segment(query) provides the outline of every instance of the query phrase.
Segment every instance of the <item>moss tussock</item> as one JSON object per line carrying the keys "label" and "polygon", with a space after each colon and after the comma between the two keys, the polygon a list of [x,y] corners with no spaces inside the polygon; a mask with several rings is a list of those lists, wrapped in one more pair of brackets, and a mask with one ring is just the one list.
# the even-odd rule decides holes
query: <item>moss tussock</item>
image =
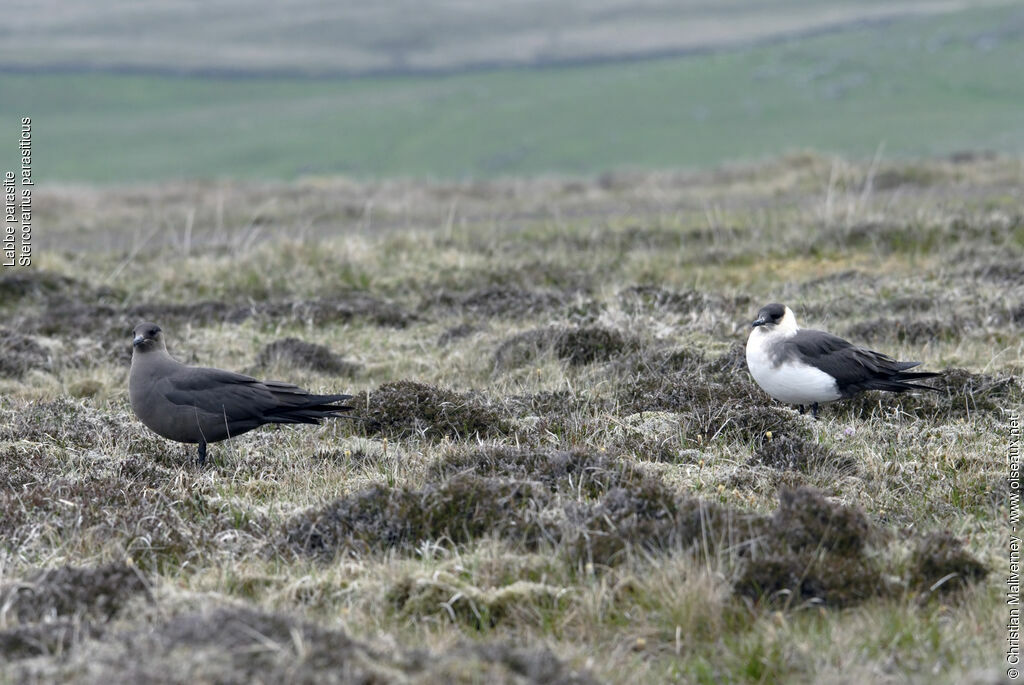
{"label": "moss tussock", "polygon": [[829,502],[819,491],[802,487],[795,490],[783,489],[780,493],[779,505],[762,537],[754,542],[734,584],[735,591],[741,595],[796,607],[808,602],[836,606],[848,606],[876,596],[885,596],[892,591],[883,574],[884,566],[869,551],[869,546],[878,534],[859,508]]}
{"label": "moss tussock", "polygon": [[51,362],[50,356],[44,348],[31,338],[15,331],[0,327],[0,377],[5,377],[21,378],[28,370],[49,368]]}
{"label": "moss tussock", "polygon": [[978,561],[965,547],[964,542],[947,531],[931,532],[919,539],[915,545],[909,572],[910,586],[926,595],[949,595],[961,590],[970,582],[984,579],[989,573],[988,568]]}
{"label": "moss tussock", "polygon": [[515,539],[529,544],[538,540],[539,526],[536,513],[550,501],[550,495],[532,483],[462,474],[437,485],[430,485],[417,490],[377,485],[340,499],[321,509],[315,509],[300,515],[286,524],[283,534],[285,545],[304,554],[327,558],[346,552],[357,553],[382,550],[394,547],[408,549],[425,540],[445,539],[456,544],[489,535]]}
{"label": "moss tussock", "polygon": [[550,327],[534,329],[513,335],[502,342],[494,352],[494,367],[499,370],[517,368],[534,361],[543,355],[550,354],[572,366],[579,366],[613,359],[635,346],[635,342],[617,330],[595,325],[574,327]]}
{"label": "moss tussock", "polygon": [[781,470],[790,470],[808,473],[824,469],[832,469],[844,473],[854,472],[857,468],[856,460],[847,456],[840,456],[815,442],[796,437],[785,435],[763,441],[755,451],[750,461],[753,464],[760,464]]}
{"label": "moss tussock", "polygon": [[4,607],[4,628],[0,630],[0,655],[9,660],[67,652],[80,641],[102,635],[106,623],[121,613],[123,609],[138,598],[152,601],[148,579],[135,568],[122,564],[108,564],[100,567],[77,567],[69,566],[35,572],[22,581],[0,586],[0,606]]}
{"label": "moss tussock", "polygon": [[266,345],[259,353],[257,364],[264,368],[281,365],[305,369],[326,374],[340,376],[353,376],[361,369],[360,365],[345,360],[325,346],[307,342],[290,336]]}
{"label": "moss tussock", "polygon": [[588,673],[573,668],[544,648],[516,647],[499,644],[461,642],[442,651],[413,650],[402,647],[381,647],[353,638],[343,630],[329,628],[286,614],[223,604],[204,611],[186,611],[138,624],[104,642],[91,644],[91,649],[76,649],[62,659],[47,663],[27,662],[18,673],[24,681],[66,681],[87,671],[95,682],[294,682],[299,683],[332,682],[384,683],[396,681],[469,683],[482,681],[567,683],[571,685],[589,685],[596,682]]}
{"label": "moss tussock", "polygon": [[478,436],[492,436],[506,434],[510,429],[504,417],[477,395],[465,394],[413,381],[399,381],[385,384],[375,390],[357,394],[350,402],[357,425],[366,434],[399,438],[413,436],[422,436],[429,439],[449,438],[462,439]]}
{"label": "moss tussock", "polygon": [[[481,461],[483,472],[517,474],[537,465],[539,478],[517,479],[504,476],[483,476],[465,472],[416,490],[375,486],[297,516],[285,525],[281,541],[285,548],[320,558],[331,558],[342,553],[360,553],[398,548],[409,551],[425,540],[443,540],[457,545],[490,535],[528,550],[551,544],[567,563],[620,564],[632,551],[655,551],[687,547],[696,541],[711,545],[734,524],[755,522],[757,518],[680,495],[663,483],[633,468],[621,468],[603,457],[589,457],[580,453],[540,454],[539,452],[493,454]],[[467,463],[461,459],[438,466],[442,473]],[[576,499],[580,494],[592,495],[594,499]]]}
{"label": "moss tussock", "polygon": [[476,289],[466,292],[444,291],[424,301],[421,306],[421,310],[439,310],[448,314],[455,314],[476,319],[514,319],[537,315],[557,309],[563,306],[573,297],[575,293],[549,290],[538,290],[515,287],[495,286]]}

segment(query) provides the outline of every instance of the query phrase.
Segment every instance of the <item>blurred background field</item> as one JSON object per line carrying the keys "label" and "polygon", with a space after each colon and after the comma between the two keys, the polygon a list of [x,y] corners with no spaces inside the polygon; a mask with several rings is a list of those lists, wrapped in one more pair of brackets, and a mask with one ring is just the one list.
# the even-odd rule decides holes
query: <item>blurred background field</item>
{"label": "blurred background field", "polygon": [[[144,11],[125,3],[64,3],[60,13],[35,3],[13,3],[0,45],[0,121],[6,129],[28,113],[47,143],[37,150],[37,176],[44,181],[115,183],[190,178],[291,179],[305,175],[400,176],[462,178],[545,173],[593,174],[611,169],[699,167],[728,161],[762,159],[805,148],[868,161],[879,151],[896,158],[984,150],[1016,154],[1024,148],[1024,9],[1015,3],[895,2],[662,2],[542,3],[522,1],[512,3],[340,5],[329,12],[312,3],[264,4],[238,15],[241,5],[221,5],[217,11],[189,3],[151,3]],[[15,151],[0,145],[0,167],[9,167]]]}

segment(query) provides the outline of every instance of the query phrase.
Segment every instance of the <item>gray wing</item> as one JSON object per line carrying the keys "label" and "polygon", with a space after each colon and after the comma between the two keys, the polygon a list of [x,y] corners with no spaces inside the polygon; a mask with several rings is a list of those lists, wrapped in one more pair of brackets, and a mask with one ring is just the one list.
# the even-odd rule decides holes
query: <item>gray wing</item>
{"label": "gray wing", "polygon": [[279,404],[274,395],[264,384],[251,377],[222,370],[207,368],[189,368],[185,371],[163,379],[160,390],[167,401],[180,406],[194,407],[202,411],[221,416],[232,422],[239,421],[259,420]]}
{"label": "gray wing", "polygon": [[190,368],[165,380],[167,387],[162,388],[164,396],[171,403],[195,408],[225,419],[230,423],[318,423],[317,419],[351,408],[337,405],[331,403],[349,399],[350,395],[315,395],[300,387],[277,381],[260,381],[251,377],[223,370],[210,368]]}
{"label": "gray wing", "polygon": [[920,362],[899,362],[884,354],[858,347],[834,335],[822,331],[801,329],[792,337],[785,342],[788,358],[799,358],[834,377],[841,392],[846,388],[855,389],[872,381],[897,377],[902,371],[917,366]]}

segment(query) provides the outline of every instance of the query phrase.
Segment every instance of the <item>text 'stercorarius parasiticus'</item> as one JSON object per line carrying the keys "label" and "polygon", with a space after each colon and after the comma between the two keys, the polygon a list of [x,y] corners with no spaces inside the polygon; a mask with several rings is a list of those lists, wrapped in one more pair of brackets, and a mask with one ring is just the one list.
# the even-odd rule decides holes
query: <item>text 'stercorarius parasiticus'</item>
{"label": "text 'stercorarius parasiticus'", "polygon": [[162,437],[179,442],[198,444],[199,465],[205,464],[207,444],[239,435],[265,424],[274,423],[295,424],[318,424],[321,419],[337,416],[352,408],[339,403],[352,398],[345,394],[317,395],[294,385],[276,381],[262,381],[243,375],[219,369],[188,366],[177,361],[168,354],[160,327],[152,323],[142,323],[134,328],[133,353],[129,381],[129,396],[133,411],[143,424]]}
{"label": "text 'stercorarius parasiticus'", "polygon": [[941,375],[933,372],[906,372],[921,362],[902,362],[880,353],[861,348],[827,332],[799,328],[792,310],[781,304],[769,304],[758,312],[746,345],[746,361],[751,374],[759,386],[772,397],[782,402],[797,405],[803,414],[805,405],[810,405],[816,418],[819,404],[850,397],[864,390],[879,390],[901,392],[914,389],[935,390],[930,387],[909,382]]}

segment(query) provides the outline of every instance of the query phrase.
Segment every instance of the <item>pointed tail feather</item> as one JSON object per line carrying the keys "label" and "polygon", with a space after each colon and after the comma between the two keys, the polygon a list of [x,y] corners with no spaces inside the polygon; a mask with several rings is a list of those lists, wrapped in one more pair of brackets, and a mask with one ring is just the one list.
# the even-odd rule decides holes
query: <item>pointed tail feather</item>
{"label": "pointed tail feather", "polygon": [[864,389],[873,390],[879,390],[899,393],[911,390],[923,390],[939,392],[940,390],[934,387],[910,382],[908,381],[941,376],[941,373],[931,372],[919,372],[917,373],[903,373],[895,374],[888,378],[876,379],[872,380],[865,384]]}
{"label": "pointed tail feather", "polygon": [[908,373],[902,372],[892,376],[892,379],[901,381],[927,378],[938,377],[943,374],[940,372],[918,372]]}
{"label": "pointed tail feather", "polygon": [[352,395],[342,394],[334,395],[308,395],[307,402],[299,405],[283,405],[272,410],[264,417],[271,423],[296,423],[319,424],[322,419],[329,418],[345,418],[343,413],[352,410],[352,406],[341,404],[335,404],[352,398]]}

